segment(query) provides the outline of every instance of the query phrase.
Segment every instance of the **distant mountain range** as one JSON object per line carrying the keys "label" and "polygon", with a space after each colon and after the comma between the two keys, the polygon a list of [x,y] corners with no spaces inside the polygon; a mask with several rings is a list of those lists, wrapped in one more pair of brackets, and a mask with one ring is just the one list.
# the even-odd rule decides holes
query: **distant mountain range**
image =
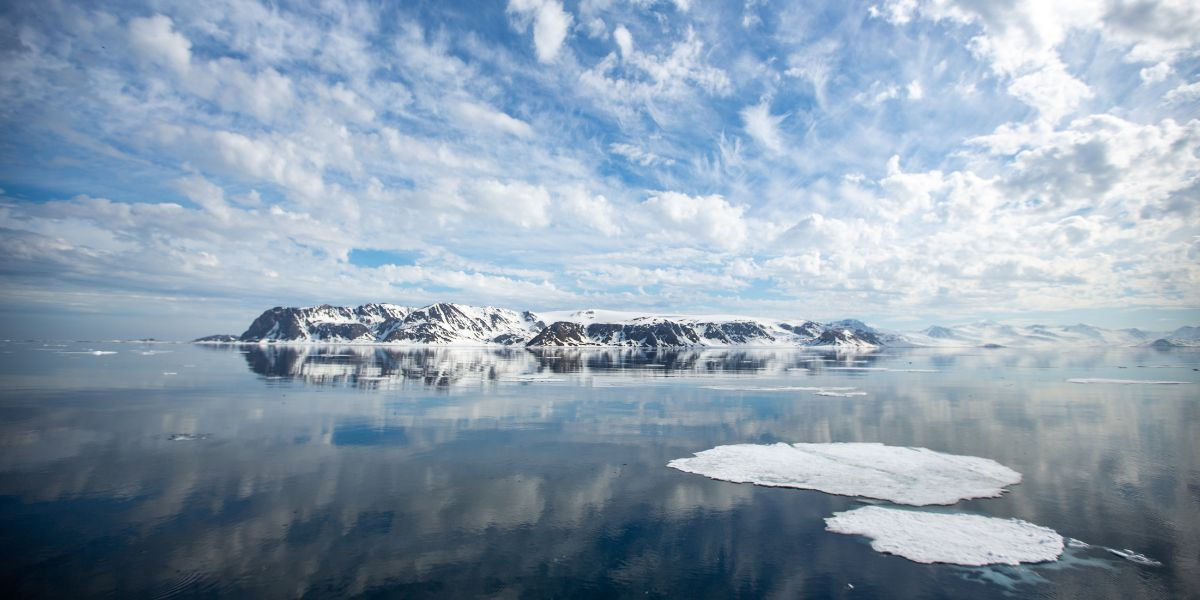
{"label": "distant mountain range", "polygon": [[852,319],[823,323],[806,320],[784,320],[728,316],[698,316],[645,314],[600,310],[545,312],[517,312],[509,309],[440,303],[418,308],[387,304],[367,304],[356,307],[276,307],[263,312],[242,335],[215,335],[194,340],[200,343],[355,343],[360,344],[561,347],[621,347],[664,348],[718,346],[830,347],[852,349],[880,347],[1026,347],[1072,345],[1154,346],[1159,347],[1200,346],[1200,327],[1183,327],[1171,332],[1152,333],[1136,329],[1110,330],[1087,325],[1055,326],[1038,325],[1014,326],[988,321],[951,327],[933,326],[918,332],[902,333],[884,331]]}

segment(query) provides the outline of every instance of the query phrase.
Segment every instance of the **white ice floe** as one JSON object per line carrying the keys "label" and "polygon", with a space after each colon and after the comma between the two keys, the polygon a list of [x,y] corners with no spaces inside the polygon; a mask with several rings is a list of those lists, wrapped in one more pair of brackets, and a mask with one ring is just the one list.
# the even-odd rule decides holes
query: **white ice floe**
{"label": "white ice floe", "polygon": [[501,381],[521,383],[541,383],[562,382],[566,380],[562,378],[545,375],[512,375],[512,376],[501,377]]}
{"label": "white ice floe", "polygon": [[1113,554],[1135,563],[1147,566],[1162,566],[1161,562],[1152,559],[1140,553],[1134,552],[1133,550],[1125,549],[1121,550],[1112,548],[1106,548],[1104,549]]}
{"label": "white ice floe", "polygon": [[852,371],[871,372],[869,371],[886,372],[925,373],[936,373],[939,371],[932,369],[898,369],[879,367],[826,367],[825,370],[836,371]]}
{"label": "white ice floe", "polygon": [[776,392],[790,392],[794,391],[815,392],[843,392],[858,389],[854,387],[838,387],[794,386],[701,386],[701,389],[706,389],[724,391]]}
{"label": "white ice floe", "polygon": [[1015,519],[1003,519],[970,514],[924,512],[875,506],[869,506],[835,514],[826,519],[826,529],[831,532],[866,536],[872,540],[871,547],[877,551],[897,555],[919,563],[947,563],[968,566],[1000,564],[1013,565],[1057,560],[1064,550],[1064,538],[1052,529]]}
{"label": "white ice floe", "polygon": [[819,396],[836,397],[845,397],[866,396],[867,392],[857,391],[844,391],[821,390],[814,393]]}
{"label": "white ice floe", "polygon": [[779,443],[771,445],[744,444],[720,446],[697,453],[692,457],[672,460],[667,464],[671,468],[720,480],[776,487],[810,489],[838,495],[868,497],[909,505],[949,505],[963,499],[1001,496],[1006,486],[1021,482],[1021,475],[1012,469],[986,458],[945,454],[922,448],[888,446],[877,443]]}
{"label": "white ice floe", "polygon": [[1117,384],[1124,385],[1137,384],[1160,385],[1176,385],[1187,384],[1191,382],[1177,381],[1151,380],[1108,379],[1102,378],[1074,378],[1065,380],[1070,383],[1083,384]]}

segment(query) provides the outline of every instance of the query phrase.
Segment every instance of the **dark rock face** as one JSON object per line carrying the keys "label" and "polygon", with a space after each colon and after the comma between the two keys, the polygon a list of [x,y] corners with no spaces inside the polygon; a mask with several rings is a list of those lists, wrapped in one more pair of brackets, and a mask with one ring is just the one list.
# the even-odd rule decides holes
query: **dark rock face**
{"label": "dark rock face", "polygon": [[746,321],[738,322],[712,323],[704,324],[704,338],[722,344],[752,344],[758,342],[772,342],[776,340],[761,324]]}
{"label": "dark rock face", "polygon": [[583,326],[577,323],[560,321],[552,324],[544,329],[525,345],[532,347],[545,346],[574,346],[599,345],[589,339]]}
{"label": "dark rock face", "polygon": [[779,326],[784,329],[792,332],[797,335],[812,338],[816,338],[825,330],[825,326],[815,322],[809,321],[804,321],[797,325],[786,323],[780,323]]}
{"label": "dark rock face", "polygon": [[1157,349],[1169,349],[1179,347],[1179,344],[1177,344],[1168,339],[1158,339],[1148,345],[1149,347]]}
{"label": "dark rock face", "polygon": [[216,335],[207,336],[193,340],[193,343],[234,343],[240,341],[239,336],[228,334],[220,334]]}
{"label": "dark rock face", "polygon": [[640,347],[685,346],[700,344],[700,338],[691,326],[668,321],[660,321],[651,323],[621,324],[606,324],[598,323],[589,325],[586,330],[587,336],[603,345],[620,345]]}
{"label": "dark rock face", "polygon": [[320,324],[315,327],[313,332],[316,338],[321,340],[332,339],[339,339],[356,340],[365,338],[369,340],[375,339],[369,328],[360,323],[351,323],[347,324]]}
{"label": "dark rock face", "polygon": [[817,338],[812,343],[812,345],[827,345],[831,346],[867,344],[874,345],[882,345],[877,336],[872,331],[862,330],[855,330],[830,328],[826,330]]}
{"label": "dark rock face", "polygon": [[506,333],[495,337],[490,340],[492,342],[502,344],[507,346],[523,344],[529,339],[528,336],[516,334]]}
{"label": "dark rock face", "polygon": [[298,312],[304,309],[275,307],[266,311],[256,319],[240,337],[241,341],[258,341],[269,338],[273,334],[278,339],[304,339],[304,333],[301,328],[298,317]]}

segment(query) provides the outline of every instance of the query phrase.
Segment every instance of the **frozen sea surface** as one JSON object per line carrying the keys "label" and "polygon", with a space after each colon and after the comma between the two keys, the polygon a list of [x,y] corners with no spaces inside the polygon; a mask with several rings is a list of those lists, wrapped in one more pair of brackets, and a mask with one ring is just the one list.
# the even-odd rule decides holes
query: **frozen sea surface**
{"label": "frozen sea surface", "polygon": [[769,445],[740,444],[722,446],[696,453],[694,457],[671,460],[667,466],[686,472],[737,483],[751,483],[764,486],[810,489],[834,494],[878,499],[915,506],[952,504],[964,499],[1000,496],[1006,487],[1022,481],[1019,473],[990,459],[941,453],[923,448],[889,446],[877,443],[778,443]]}

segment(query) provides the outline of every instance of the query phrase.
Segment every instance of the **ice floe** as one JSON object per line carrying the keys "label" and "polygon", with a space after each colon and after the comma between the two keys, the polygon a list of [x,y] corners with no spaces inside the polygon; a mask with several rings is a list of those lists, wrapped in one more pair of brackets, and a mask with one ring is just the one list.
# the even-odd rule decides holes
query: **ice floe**
{"label": "ice floe", "polygon": [[1064,538],[1054,530],[1017,519],[1003,519],[970,514],[925,512],[875,506],[868,506],[836,514],[825,519],[827,531],[838,533],[866,536],[872,540],[871,547],[877,551],[897,555],[919,563],[947,563],[968,566],[1046,562],[1056,560],[1064,550]]}
{"label": "ice floe", "polygon": [[866,396],[868,393],[861,391],[844,391],[822,390],[814,393],[819,396],[836,397],[845,397]]}
{"label": "ice floe", "polygon": [[825,370],[834,371],[878,372],[914,373],[936,373],[940,371],[933,369],[920,369],[916,368],[910,369],[898,369],[879,367],[852,367],[826,367]]}
{"label": "ice floe", "polygon": [[522,383],[544,383],[563,382],[565,379],[548,375],[529,374],[527,375],[514,375],[502,377],[500,381]]}
{"label": "ice floe", "polygon": [[1134,563],[1147,566],[1162,566],[1161,562],[1152,559],[1140,553],[1127,549],[1103,548],[1111,553]]}
{"label": "ice floe", "polygon": [[928,449],[891,446],[875,443],[778,443],[771,445],[740,444],[720,446],[697,453],[692,457],[672,460],[667,465],[672,468],[730,482],[816,490],[839,495],[865,497],[912,505],[949,505],[963,499],[1001,496],[1005,487],[1021,482],[1021,475],[1012,469],[986,458],[939,453]]}
{"label": "ice floe", "polygon": [[1083,384],[1112,384],[1127,385],[1136,384],[1159,385],[1176,385],[1187,384],[1191,382],[1177,381],[1151,380],[1110,379],[1102,378],[1074,378],[1065,380],[1070,383]]}
{"label": "ice floe", "polygon": [[191,441],[206,440],[210,438],[210,434],[204,433],[173,433],[168,436],[168,441]]}
{"label": "ice floe", "polygon": [[699,386],[703,389],[726,391],[772,392],[790,392],[794,391],[813,392],[819,393],[824,392],[845,392],[856,390],[856,387],[835,386],[831,387],[807,386]]}

